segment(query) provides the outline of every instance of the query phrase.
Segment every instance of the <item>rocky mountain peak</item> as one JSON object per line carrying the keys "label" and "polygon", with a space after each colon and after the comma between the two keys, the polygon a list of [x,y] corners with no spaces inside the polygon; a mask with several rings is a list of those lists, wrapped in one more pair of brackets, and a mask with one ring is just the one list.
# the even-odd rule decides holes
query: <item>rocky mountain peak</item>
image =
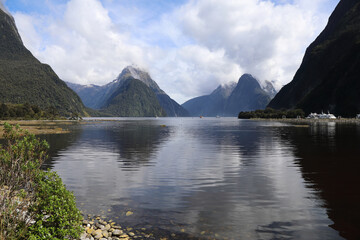
{"label": "rocky mountain peak", "polygon": [[124,80],[129,77],[132,77],[141,81],[144,83],[149,87],[156,93],[164,93],[157,84],[151,77],[147,71],[146,73],[146,71],[134,66],[126,66],[128,67],[124,68],[115,81],[120,82]]}
{"label": "rocky mountain peak", "polygon": [[122,78],[130,76],[136,79],[140,80],[144,82],[149,80],[150,79],[151,79],[150,75],[145,71],[133,66],[127,66],[127,67],[123,69],[121,73],[119,74],[118,79],[122,79]]}
{"label": "rocky mountain peak", "polygon": [[261,86],[259,82],[255,77],[250,74],[244,73],[240,78],[236,87],[237,88],[241,87],[252,88],[261,88]]}
{"label": "rocky mountain peak", "polygon": [[275,97],[275,96],[277,93],[276,89],[274,87],[272,82],[271,81],[265,80],[265,81],[262,85],[263,90],[269,94],[271,98]]}
{"label": "rocky mountain peak", "polygon": [[231,94],[232,92],[235,88],[237,84],[236,82],[232,82],[230,83],[222,84],[217,87],[211,94],[212,95],[220,95],[225,98],[228,98]]}

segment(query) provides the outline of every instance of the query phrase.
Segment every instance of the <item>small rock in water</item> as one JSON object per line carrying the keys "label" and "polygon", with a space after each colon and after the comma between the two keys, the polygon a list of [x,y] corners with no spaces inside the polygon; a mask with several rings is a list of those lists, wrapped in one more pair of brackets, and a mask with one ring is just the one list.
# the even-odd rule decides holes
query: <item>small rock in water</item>
{"label": "small rock in water", "polygon": [[92,233],[92,237],[93,235],[95,239],[99,239],[103,237],[102,232],[100,229],[97,230]]}
{"label": "small rock in water", "polygon": [[93,229],[88,227],[84,230],[86,230],[86,233],[91,234],[96,230]]}
{"label": "small rock in water", "polygon": [[105,230],[103,231],[102,232],[103,237],[107,238],[108,236],[109,238],[109,233]]}
{"label": "small rock in water", "polygon": [[122,234],[121,236],[120,234],[120,238],[126,238],[130,237],[126,234]]}
{"label": "small rock in water", "polygon": [[121,236],[119,235],[123,234],[123,231],[118,229],[115,229],[112,233],[113,236]]}
{"label": "small rock in water", "polygon": [[105,226],[105,230],[108,230],[106,231],[110,230],[111,227],[110,224],[106,224]]}

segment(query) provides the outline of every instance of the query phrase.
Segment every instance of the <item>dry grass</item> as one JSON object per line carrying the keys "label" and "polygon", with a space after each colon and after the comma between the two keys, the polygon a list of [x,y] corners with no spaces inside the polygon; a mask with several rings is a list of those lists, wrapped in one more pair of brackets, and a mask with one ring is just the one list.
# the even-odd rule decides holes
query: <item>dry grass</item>
{"label": "dry grass", "polygon": [[59,121],[39,120],[2,120],[4,121],[0,121],[0,138],[2,138],[3,134],[3,126],[5,122],[6,122],[12,125],[16,125],[16,124],[20,125],[22,129],[26,129],[27,130],[31,133],[36,135],[45,134],[62,134],[71,132],[67,129],[62,127],[66,126],[79,123],[77,121],[63,120]]}

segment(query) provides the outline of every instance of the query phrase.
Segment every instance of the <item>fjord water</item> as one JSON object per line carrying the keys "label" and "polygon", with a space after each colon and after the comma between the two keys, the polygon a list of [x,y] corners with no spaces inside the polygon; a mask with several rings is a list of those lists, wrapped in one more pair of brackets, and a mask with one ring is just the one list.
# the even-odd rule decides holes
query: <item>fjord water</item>
{"label": "fjord water", "polygon": [[[207,239],[317,239],[354,239],[359,237],[360,190],[359,186],[360,152],[360,125],[328,122],[303,125],[275,122],[240,120],[233,118],[182,118],[134,119],[120,118],[113,121],[99,121],[76,125],[68,135],[50,135],[46,137],[52,147],[51,158],[46,165],[59,173],[67,187],[74,192],[79,207],[84,213],[102,215],[125,226],[152,229],[178,234],[185,233],[196,238]],[[128,211],[134,214],[126,217]]]}

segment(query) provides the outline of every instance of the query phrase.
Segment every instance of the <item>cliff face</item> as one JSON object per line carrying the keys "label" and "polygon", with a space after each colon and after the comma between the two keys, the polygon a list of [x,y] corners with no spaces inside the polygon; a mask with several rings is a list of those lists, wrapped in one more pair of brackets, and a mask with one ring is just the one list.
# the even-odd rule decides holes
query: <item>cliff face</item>
{"label": "cliff face", "polygon": [[74,112],[85,114],[84,107],[79,97],[64,83],[48,65],[39,62],[24,45],[18,32],[13,18],[9,13],[4,11],[0,7],[0,98],[0,102],[9,103],[29,103],[43,108],[54,107],[63,115],[69,115]]}
{"label": "cliff face", "polygon": [[268,106],[276,109],[285,108],[301,108],[307,113],[312,112],[331,111],[337,115],[354,117],[360,110],[360,2],[357,0],[342,0],[338,5],[330,17],[327,26],[312,44],[308,48],[306,52],[301,65],[291,82],[282,88]]}

